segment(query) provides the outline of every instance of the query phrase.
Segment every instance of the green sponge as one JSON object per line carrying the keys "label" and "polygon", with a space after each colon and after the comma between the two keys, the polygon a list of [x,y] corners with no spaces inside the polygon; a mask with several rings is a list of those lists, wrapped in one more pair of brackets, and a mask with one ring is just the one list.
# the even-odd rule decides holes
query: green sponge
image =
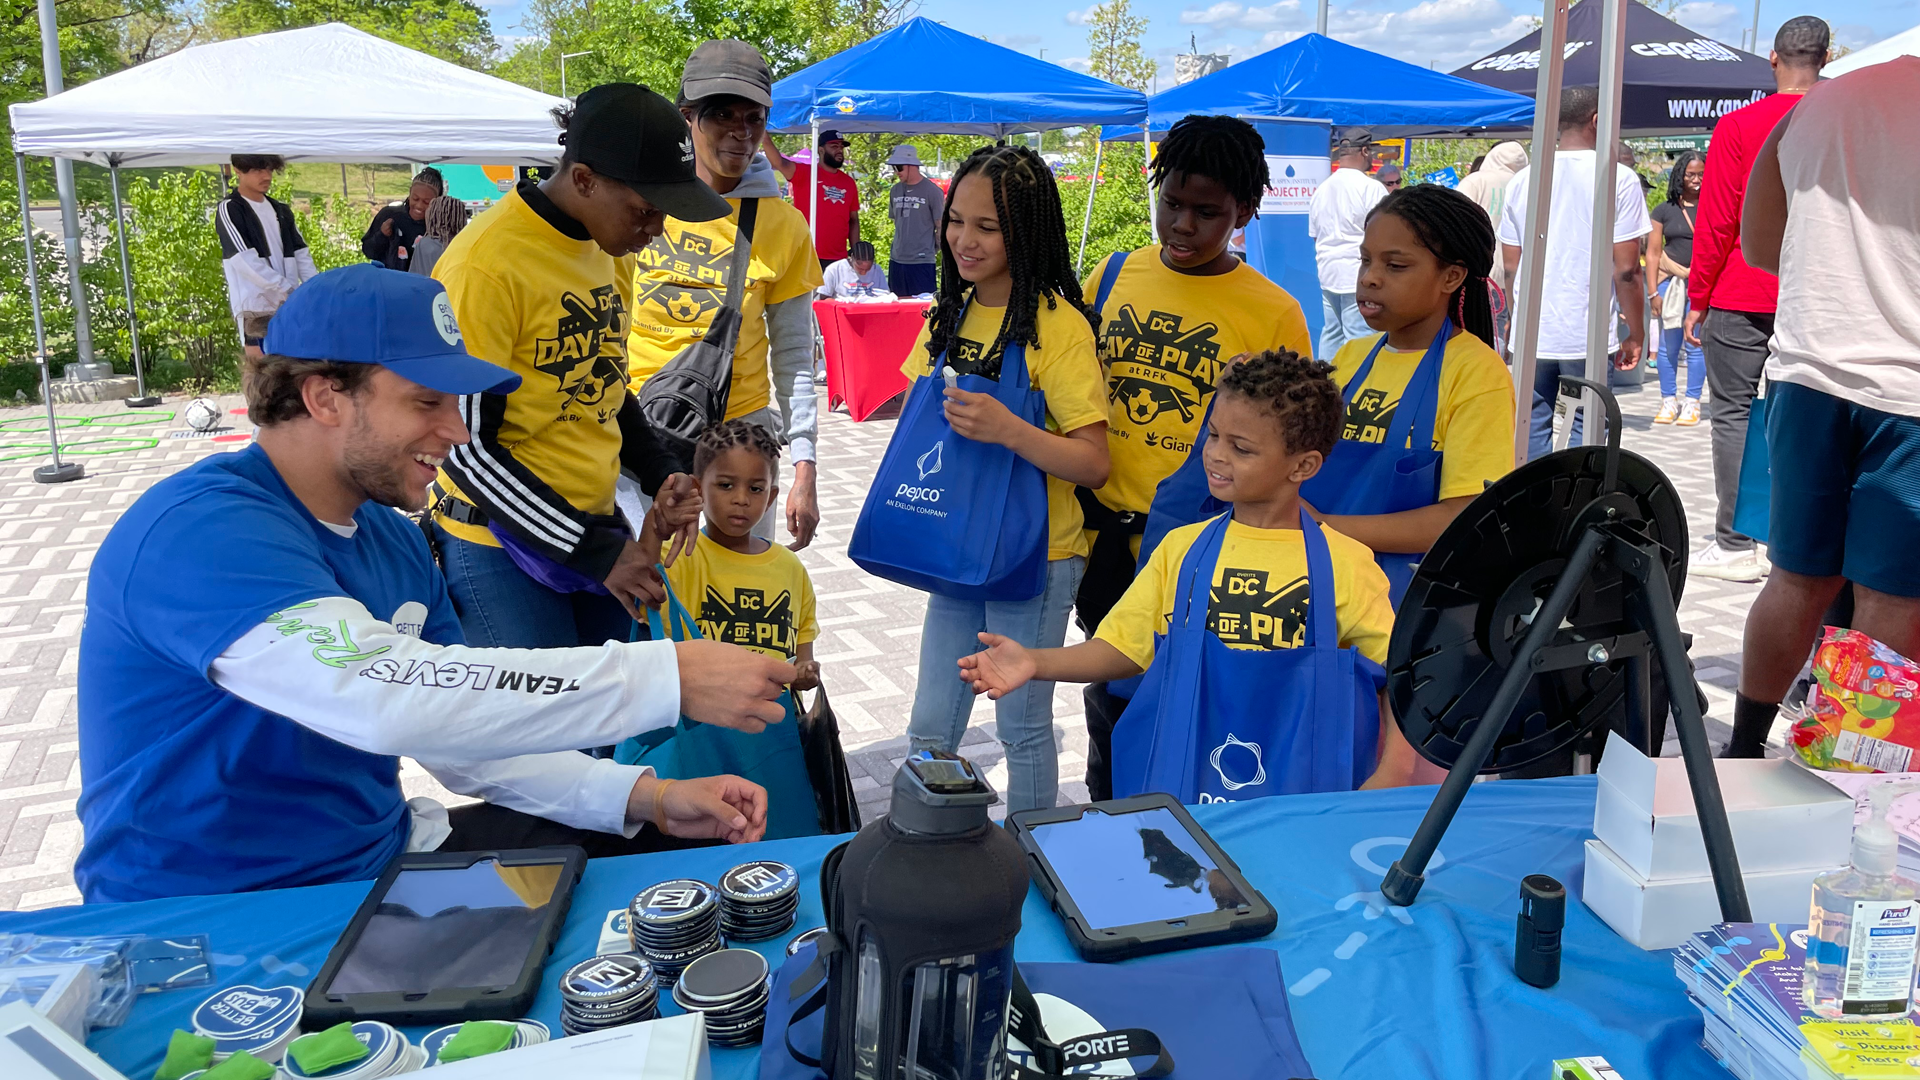
{"label": "green sponge", "polygon": [[288,1053],[309,1077],[336,1066],[359,1060],[368,1055],[370,1049],[353,1034],[353,1024],[349,1021],[340,1023],[323,1031],[302,1036],[289,1044]]}
{"label": "green sponge", "polygon": [[176,1028],[172,1033],[164,1059],[154,1076],[154,1080],[179,1080],[190,1073],[207,1068],[211,1063],[216,1040]]}
{"label": "green sponge", "polygon": [[457,1033],[441,1046],[437,1059],[441,1064],[490,1054],[506,1049],[514,1034],[514,1025],[492,1021],[469,1021],[463,1023]]}
{"label": "green sponge", "polygon": [[240,1051],[211,1067],[200,1080],[273,1080],[277,1071],[275,1066],[259,1059],[244,1051]]}

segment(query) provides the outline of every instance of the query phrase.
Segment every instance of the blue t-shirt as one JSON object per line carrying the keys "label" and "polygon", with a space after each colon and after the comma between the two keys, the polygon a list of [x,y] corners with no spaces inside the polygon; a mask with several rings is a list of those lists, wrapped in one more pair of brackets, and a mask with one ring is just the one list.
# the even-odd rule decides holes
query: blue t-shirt
{"label": "blue t-shirt", "polygon": [[360,600],[376,618],[420,626],[420,638],[439,645],[464,642],[445,585],[419,530],[398,512],[372,503],[355,511],[356,535],[343,538],[316,519],[290,491],[264,451],[254,445],[241,452],[210,457],[153,486],[112,528],[91,565],[78,668],[79,750],[83,784],[77,807],[86,838],[74,872],[87,902],[135,901],[174,895],[213,894],[373,878],[404,846],[410,825],[395,758],[362,752],[259,708],[214,685],[208,673],[212,661],[267,617],[294,604],[337,595]]}

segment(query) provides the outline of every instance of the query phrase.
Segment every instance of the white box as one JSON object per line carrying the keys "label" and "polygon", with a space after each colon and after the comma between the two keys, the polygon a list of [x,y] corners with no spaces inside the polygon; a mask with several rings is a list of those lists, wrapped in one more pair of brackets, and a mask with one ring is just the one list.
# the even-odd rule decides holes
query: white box
{"label": "white box", "polygon": [[92,1080],[127,1080],[124,1076],[55,1024],[24,1003],[16,1001],[0,1007],[0,1075],[12,1080],[75,1080],[82,1077]]}
{"label": "white box", "polygon": [[550,1041],[437,1066],[430,1074],[437,1080],[526,1080],[531,1077],[553,1077],[568,1080],[710,1080],[711,1074],[704,1014],[695,1012]]}
{"label": "white box", "polygon": [[[1718,760],[1714,761],[1742,873],[1834,868],[1848,863],[1855,805],[1851,797],[1788,758],[1763,760]],[[1616,733],[1610,733],[1600,767],[1593,831],[1622,863],[1646,882],[1707,878],[1711,873],[1684,763],[1678,758],[1650,759]]]}
{"label": "white box", "polygon": [[[1723,921],[1714,884],[1710,876],[1649,882],[1635,873],[1599,840],[1585,841],[1585,866],[1581,900],[1630,943],[1647,950],[1676,948],[1692,934]],[[1809,914],[1812,881],[1829,867],[1766,872],[1743,872],[1753,922],[1806,923]]]}

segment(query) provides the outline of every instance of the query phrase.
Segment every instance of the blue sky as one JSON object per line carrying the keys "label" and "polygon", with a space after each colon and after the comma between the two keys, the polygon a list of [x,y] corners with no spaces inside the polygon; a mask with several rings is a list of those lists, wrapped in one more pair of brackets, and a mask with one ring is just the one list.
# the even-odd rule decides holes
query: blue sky
{"label": "blue sky", "polygon": [[[1539,16],[1541,5],[1520,0],[1332,0],[1329,26],[1335,38],[1408,61],[1448,71],[1530,31],[1527,15]],[[1240,60],[1281,44],[1314,27],[1316,0],[1134,0],[1135,11],[1150,19],[1143,43],[1160,64],[1163,89],[1171,75],[1171,56],[1197,43],[1200,51],[1226,53]],[[1043,3],[1026,0],[921,0],[918,13],[959,29],[1070,66],[1083,66],[1087,51],[1083,14],[1092,1]],[[1856,48],[1920,23],[1920,0],[1760,0],[1760,38],[1767,43],[1780,23],[1798,14],[1817,13],[1834,25],[1837,42]],[[1673,16],[1688,27],[1737,46],[1753,20],[1752,0],[1683,0]],[[520,34],[521,0],[479,0],[490,9],[496,34]]]}

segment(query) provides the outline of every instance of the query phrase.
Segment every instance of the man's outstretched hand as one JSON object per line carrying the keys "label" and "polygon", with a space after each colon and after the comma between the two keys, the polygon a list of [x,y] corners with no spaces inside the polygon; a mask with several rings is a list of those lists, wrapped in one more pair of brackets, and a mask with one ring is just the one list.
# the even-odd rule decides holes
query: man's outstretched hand
{"label": "man's outstretched hand", "polygon": [[703,639],[675,643],[680,683],[680,712],[689,719],[755,734],[785,718],[785,708],[778,699],[797,675],[794,665],[736,645]]}

